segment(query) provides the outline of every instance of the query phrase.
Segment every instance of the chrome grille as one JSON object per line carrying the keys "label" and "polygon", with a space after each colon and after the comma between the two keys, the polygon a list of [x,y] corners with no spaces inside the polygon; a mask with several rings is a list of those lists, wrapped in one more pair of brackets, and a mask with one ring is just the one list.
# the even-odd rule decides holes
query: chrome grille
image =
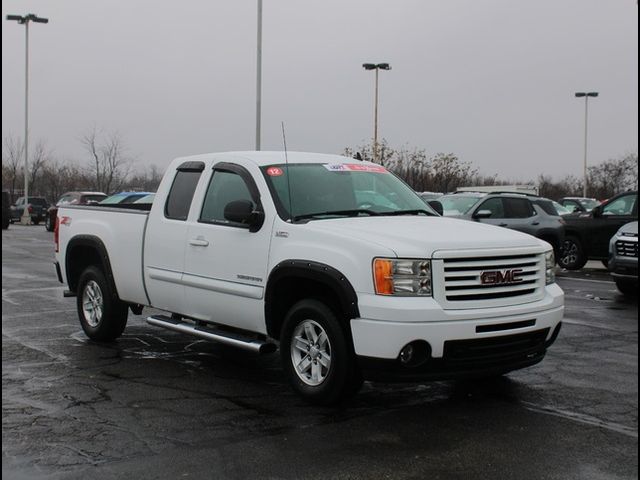
{"label": "chrome grille", "polygon": [[[499,299],[512,299],[516,300],[520,297],[535,295],[544,285],[545,271],[544,255],[536,254],[520,254],[512,255],[484,257],[444,258],[445,297],[447,302],[468,302],[489,301]],[[515,271],[515,278],[511,277]]]}
{"label": "chrome grille", "polygon": [[615,245],[616,249],[616,254],[619,256],[633,257],[638,258],[638,242],[637,241],[618,240]]}

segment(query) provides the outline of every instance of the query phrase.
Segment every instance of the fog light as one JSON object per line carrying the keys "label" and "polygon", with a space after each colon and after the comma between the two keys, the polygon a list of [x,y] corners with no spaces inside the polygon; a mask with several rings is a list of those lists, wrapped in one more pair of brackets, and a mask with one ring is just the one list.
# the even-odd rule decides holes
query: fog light
{"label": "fog light", "polygon": [[414,354],[414,350],[413,345],[409,344],[404,347],[403,348],[400,353],[400,362],[405,365],[406,365],[410,364],[413,359]]}
{"label": "fog light", "polygon": [[404,367],[410,368],[422,365],[430,359],[431,351],[431,347],[425,340],[416,340],[406,345],[402,348],[398,357],[399,363]]}

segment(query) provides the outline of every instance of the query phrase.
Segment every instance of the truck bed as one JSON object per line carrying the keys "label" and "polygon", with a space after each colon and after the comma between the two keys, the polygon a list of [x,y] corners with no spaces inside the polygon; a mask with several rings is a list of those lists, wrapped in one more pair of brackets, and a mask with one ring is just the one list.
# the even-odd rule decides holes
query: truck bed
{"label": "truck bed", "polygon": [[[125,301],[147,305],[149,301],[147,297],[142,271],[142,251],[150,204],[125,204],[121,205],[97,206],[64,206],[59,208],[58,217],[60,219],[59,234],[60,245],[66,245],[71,237],[82,236],[96,237],[102,242],[108,255],[114,279],[120,298]],[[61,251],[61,261],[65,261],[66,252]]]}

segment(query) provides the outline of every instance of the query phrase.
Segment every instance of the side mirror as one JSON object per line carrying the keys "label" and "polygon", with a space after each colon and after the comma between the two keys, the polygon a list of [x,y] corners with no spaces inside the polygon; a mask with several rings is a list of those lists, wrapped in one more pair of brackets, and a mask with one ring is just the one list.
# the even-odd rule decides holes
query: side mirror
{"label": "side mirror", "polygon": [[578,213],[582,211],[580,208],[581,207],[575,206],[573,209],[573,213]]}
{"label": "side mirror", "polygon": [[257,232],[261,227],[264,221],[264,212],[254,210],[253,202],[246,200],[237,200],[227,204],[224,209],[224,218],[229,221],[243,224],[249,226],[249,232]]}
{"label": "side mirror", "polygon": [[443,207],[440,201],[436,200],[432,200],[428,201],[429,206],[435,210],[440,216],[444,215],[443,211],[444,213]]}
{"label": "side mirror", "polygon": [[492,212],[489,210],[479,210],[472,216],[476,219],[484,219],[489,218],[492,216]]}

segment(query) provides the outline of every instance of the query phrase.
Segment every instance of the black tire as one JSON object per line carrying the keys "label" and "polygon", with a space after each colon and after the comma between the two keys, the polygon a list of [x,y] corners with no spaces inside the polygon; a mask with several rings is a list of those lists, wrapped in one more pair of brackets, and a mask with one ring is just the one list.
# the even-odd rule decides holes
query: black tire
{"label": "black tire", "polygon": [[39,219],[33,219],[32,221],[33,225],[38,225],[40,221]]}
{"label": "black tire", "polygon": [[123,332],[127,322],[128,312],[127,304],[120,300],[100,269],[95,266],[88,266],[81,275],[78,283],[77,298],[77,309],[80,322],[85,333],[89,338],[99,341],[110,341],[119,337]]}
{"label": "black tire", "polygon": [[[351,342],[333,311],[320,301],[311,299],[306,299],[298,302],[290,309],[285,318],[281,334],[280,350],[283,367],[294,390],[310,403],[321,405],[330,405],[335,404],[346,398],[356,394],[362,384],[362,378],[356,363]],[[300,374],[295,365],[305,363]],[[321,336],[326,334],[326,342],[322,343]],[[310,335],[308,328],[314,329]],[[317,335],[313,340],[313,333]],[[308,337],[311,341],[307,342]]]}
{"label": "black tire", "polygon": [[4,229],[8,229],[11,222],[8,220],[4,221],[3,220],[2,226],[3,231]]}
{"label": "black tire", "polygon": [[51,217],[50,215],[47,215],[45,219],[45,226],[46,230],[50,232],[54,231],[54,225],[52,224]]}
{"label": "black tire", "polygon": [[624,279],[615,279],[616,286],[620,292],[626,296],[635,297],[638,295],[638,282],[636,281]]}
{"label": "black tire", "polygon": [[559,266],[568,270],[579,270],[586,264],[587,260],[583,247],[579,239],[573,236],[567,236],[563,243],[562,253],[558,261]]}

